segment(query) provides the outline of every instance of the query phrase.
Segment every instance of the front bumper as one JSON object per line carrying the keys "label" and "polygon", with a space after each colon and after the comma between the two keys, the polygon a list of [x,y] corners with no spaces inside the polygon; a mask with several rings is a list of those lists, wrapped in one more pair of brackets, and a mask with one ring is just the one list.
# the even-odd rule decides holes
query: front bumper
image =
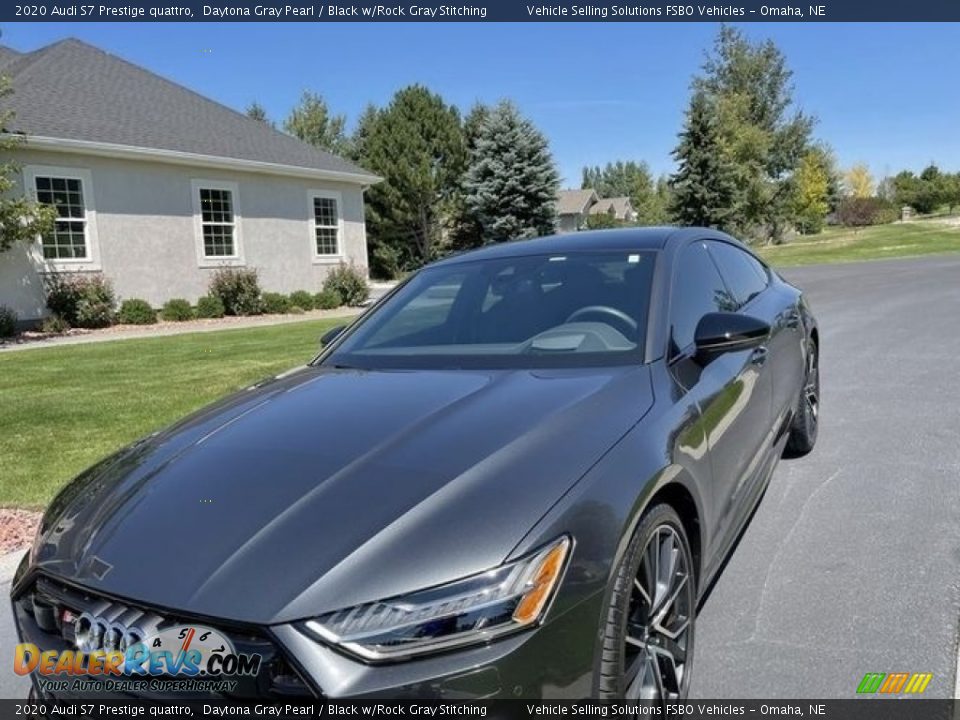
{"label": "front bumper", "polygon": [[170,624],[207,624],[227,634],[239,652],[256,652],[264,658],[258,676],[244,678],[230,694],[159,694],[118,692],[114,693],[41,689],[37,675],[32,676],[35,695],[48,699],[77,699],[106,698],[199,699],[203,698],[285,700],[325,698],[336,699],[436,699],[455,700],[520,698],[575,699],[591,696],[593,688],[593,654],[596,645],[601,598],[600,593],[554,616],[541,628],[502,638],[490,644],[399,663],[370,665],[308,638],[291,625],[253,627],[146,607],[117,598],[103,598],[55,577],[30,574],[25,565],[17,572],[12,595],[14,618],[20,642],[34,644],[41,650],[74,650],[72,631],[56,621],[62,607],[78,613],[95,606],[102,613],[106,603],[117,613],[143,612],[161,616]]}

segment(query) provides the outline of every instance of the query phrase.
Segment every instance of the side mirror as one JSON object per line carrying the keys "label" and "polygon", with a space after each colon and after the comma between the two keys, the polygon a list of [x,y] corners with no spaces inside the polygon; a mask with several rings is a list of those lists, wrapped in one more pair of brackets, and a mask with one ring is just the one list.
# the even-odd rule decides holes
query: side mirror
{"label": "side mirror", "polygon": [[760,345],[768,338],[771,331],[770,325],[759,318],[730,312],[708,313],[700,319],[695,331],[695,344],[698,357],[709,358],[722,353],[754,348]]}
{"label": "side mirror", "polygon": [[320,341],[321,349],[332,342],[343,332],[347,325],[338,325],[329,330],[321,336]]}

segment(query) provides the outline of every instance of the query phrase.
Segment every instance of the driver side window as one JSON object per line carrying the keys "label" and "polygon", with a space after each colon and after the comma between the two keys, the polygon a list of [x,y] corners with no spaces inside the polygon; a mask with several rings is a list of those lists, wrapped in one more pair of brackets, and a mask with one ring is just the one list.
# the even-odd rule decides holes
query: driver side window
{"label": "driver side window", "polygon": [[707,250],[705,242],[699,241],[689,245],[681,252],[676,269],[670,304],[670,357],[675,356],[693,343],[696,326],[704,315],[712,312],[733,311],[737,310],[737,302],[727,288]]}

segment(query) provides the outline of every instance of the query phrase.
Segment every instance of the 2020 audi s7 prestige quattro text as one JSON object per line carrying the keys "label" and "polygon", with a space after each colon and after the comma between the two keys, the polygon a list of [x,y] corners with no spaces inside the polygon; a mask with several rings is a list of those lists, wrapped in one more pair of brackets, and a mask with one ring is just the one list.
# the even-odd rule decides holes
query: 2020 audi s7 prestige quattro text
{"label": "2020 audi s7 prestige quattro text", "polygon": [[50,504],[33,548],[15,577],[11,596],[21,641],[45,649],[125,649],[172,626],[201,622],[241,651],[262,656],[257,673],[239,679],[234,695],[375,698],[487,698],[502,697],[672,699],[686,696],[691,679],[697,605],[761,496],[781,455],[812,450],[818,428],[818,328],[803,296],[736,240],[713,230],[660,228],[588,232],[493,246],[436,262],[411,277],[344,331],[328,333],[322,353],[307,366],[244,390],[111,456],[80,475]]}

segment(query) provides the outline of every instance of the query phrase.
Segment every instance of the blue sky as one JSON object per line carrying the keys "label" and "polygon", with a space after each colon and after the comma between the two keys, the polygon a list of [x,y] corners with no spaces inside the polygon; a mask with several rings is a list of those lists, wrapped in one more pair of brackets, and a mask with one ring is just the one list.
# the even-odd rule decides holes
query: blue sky
{"label": "blue sky", "polygon": [[[275,120],[284,117],[305,88],[322,93],[335,111],[346,113],[351,124],[368,101],[383,106],[398,87],[422,82],[465,110],[474,102],[511,98],[548,136],[566,184],[578,185],[581,166],[619,159],[645,160],[658,173],[672,169],[670,154],[688,97],[689,83],[716,31],[716,24],[699,23],[337,24],[304,23],[88,24],[21,24],[3,25],[1,43],[25,52],[70,35],[81,38],[239,110],[256,98]],[[876,177],[905,168],[919,170],[934,158],[944,169],[960,171],[960,86],[957,82],[960,24],[757,24],[742,26],[752,38],[772,37],[785,53],[795,74],[796,97],[802,107],[819,118],[816,134],[832,145],[842,166],[866,161]]]}

